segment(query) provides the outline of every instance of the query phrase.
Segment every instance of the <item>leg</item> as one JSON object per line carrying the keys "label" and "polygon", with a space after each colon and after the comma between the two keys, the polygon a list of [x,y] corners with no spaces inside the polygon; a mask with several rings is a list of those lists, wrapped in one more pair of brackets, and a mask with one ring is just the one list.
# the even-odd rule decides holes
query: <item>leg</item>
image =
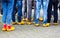
{"label": "leg", "polygon": [[18,24],[21,25],[19,24],[23,25],[24,23],[22,20],[22,0],[21,1],[17,1],[18,5],[17,4],[18,8]]}
{"label": "leg", "polygon": [[45,0],[47,1],[43,1],[43,12],[44,12],[43,17],[44,21],[43,19],[43,26],[46,26],[47,20],[47,12],[49,1],[50,0]]}
{"label": "leg", "polygon": [[14,4],[14,0],[9,0],[8,3],[8,8],[7,6],[8,11],[7,14],[7,24],[11,24],[12,16],[13,8]]}
{"label": "leg", "polygon": [[23,19],[25,16],[25,1],[27,0],[23,0]]}
{"label": "leg", "polygon": [[16,1],[14,1],[14,5],[12,15],[12,22],[16,22],[15,19],[15,11],[16,5]]}
{"label": "leg", "polygon": [[7,3],[6,2],[2,2],[3,14],[2,18],[3,26],[2,31],[6,31],[6,27],[7,29],[6,24],[6,20],[7,16],[6,18],[7,14]]}
{"label": "leg", "polygon": [[27,20],[27,0],[23,0],[23,22],[24,20],[27,21],[26,18]]}
{"label": "leg", "polygon": [[36,3],[36,8],[35,17],[34,21],[35,19],[35,25],[38,26],[39,24],[40,13],[41,5],[41,0],[37,0]]}
{"label": "leg", "polygon": [[18,5],[17,4],[18,8],[18,22],[21,22],[22,16],[22,1],[17,1]]}
{"label": "leg", "polygon": [[30,25],[31,24],[31,20],[32,12],[32,0],[27,0],[27,16],[28,20],[27,24]]}
{"label": "leg", "polygon": [[7,16],[6,18],[7,14],[7,3],[6,2],[2,2],[3,13],[2,20],[3,23],[6,23],[6,20]]}
{"label": "leg", "polygon": [[8,3],[7,7],[8,5],[7,9],[8,13],[7,11],[7,23],[8,27],[7,25],[7,31],[11,31],[15,29],[15,28],[11,26],[12,15],[14,3],[14,0],[9,0]]}
{"label": "leg", "polygon": [[50,23],[51,17],[52,6],[52,2],[49,2],[48,8],[47,19],[47,23]]}
{"label": "leg", "polygon": [[28,21],[31,21],[31,17],[32,11],[32,0],[27,0],[27,12],[28,14],[27,18],[28,16]]}
{"label": "leg", "polygon": [[54,5],[54,24],[57,24],[58,18],[58,2],[56,2],[52,5]]}
{"label": "leg", "polygon": [[35,18],[36,7],[36,1],[34,0],[34,20],[36,17]]}
{"label": "leg", "polygon": [[27,0],[25,0],[25,17],[23,18],[27,18]]}
{"label": "leg", "polygon": [[50,26],[51,15],[52,7],[52,3],[53,2],[49,1],[48,9],[47,16],[47,22],[46,26]]}
{"label": "leg", "polygon": [[46,23],[47,21],[47,12],[49,1],[49,0],[45,1],[43,1],[43,10],[44,14],[43,19],[44,17],[43,23]]}

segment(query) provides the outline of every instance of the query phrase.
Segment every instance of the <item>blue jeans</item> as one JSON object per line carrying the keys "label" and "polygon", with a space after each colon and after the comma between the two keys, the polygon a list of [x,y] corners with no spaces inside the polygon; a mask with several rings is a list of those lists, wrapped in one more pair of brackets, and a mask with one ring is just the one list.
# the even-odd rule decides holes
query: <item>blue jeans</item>
{"label": "blue jeans", "polygon": [[18,15],[17,13],[18,22],[21,22],[22,17],[21,19],[22,13],[22,0],[16,0],[14,7],[14,10],[12,14],[12,21],[15,22],[15,13],[14,13],[16,5],[18,8]]}
{"label": "blue jeans", "polygon": [[14,3],[12,15],[12,22],[16,22],[15,18],[16,12],[15,13],[16,5],[17,5],[15,0]]}
{"label": "blue jeans", "polygon": [[2,1],[2,5],[3,11],[2,22],[4,23],[11,24],[11,18],[12,20],[11,16],[13,11],[14,0],[10,0],[6,1]]}
{"label": "blue jeans", "polygon": [[21,1],[17,1],[18,13],[18,22],[21,22],[22,18],[22,0]]}
{"label": "blue jeans", "polygon": [[44,18],[43,23],[46,23],[47,21],[47,12],[49,0],[36,0],[36,7],[35,18],[36,21],[34,22],[40,22],[36,20],[40,18],[40,12],[41,6],[42,4],[44,14],[43,15],[43,20]]}

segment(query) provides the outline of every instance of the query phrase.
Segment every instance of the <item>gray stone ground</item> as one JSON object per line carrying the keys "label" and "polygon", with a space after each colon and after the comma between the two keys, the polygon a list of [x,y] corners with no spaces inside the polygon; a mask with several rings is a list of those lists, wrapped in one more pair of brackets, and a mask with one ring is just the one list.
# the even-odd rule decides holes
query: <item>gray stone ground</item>
{"label": "gray stone ground", "polygon": [[13,25],[15,28],[15,30],[10,32],[5,32],[1,31],[2,26],[3,26],[1,22],[1,16],[0,19],[0,38],[60,38],[60,21],[58,26],[54,26],[52,23],[50,27],[42,27],[42,23],[41,22],[39,27],[35,27],[32,23],[32,25],[25,25],[27,24],[23,25]]}

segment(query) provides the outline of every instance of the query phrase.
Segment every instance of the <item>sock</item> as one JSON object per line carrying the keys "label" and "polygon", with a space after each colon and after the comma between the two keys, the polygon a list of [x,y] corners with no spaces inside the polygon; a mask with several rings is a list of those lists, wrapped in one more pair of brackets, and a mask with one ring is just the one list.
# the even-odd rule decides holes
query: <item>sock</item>
{"label": "sock", "polygon": [[11,25],[8,25],[8,29],[11,29]]}
{"label": "sock", "polygon": [[3,28],[6,28],[6,24],[6,23],[2,25],[4,25]]}

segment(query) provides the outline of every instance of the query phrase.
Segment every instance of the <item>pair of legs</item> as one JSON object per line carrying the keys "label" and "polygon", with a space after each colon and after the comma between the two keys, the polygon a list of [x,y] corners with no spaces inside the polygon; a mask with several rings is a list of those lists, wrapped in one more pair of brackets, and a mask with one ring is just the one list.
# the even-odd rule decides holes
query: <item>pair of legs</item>
{"label": "pair of legs", "polygon": [[47,22],[50,23],[51,19],[51,17],[52,13],[51,15],[52,7],[53,5],[54,11],[54,15],[53,13],[54,19],[54,23],[57,23],[58,19],[58,10],[57,12],[58,6],[58,1],[52,2],[54,1],[50,1],[49,3],[48,10],[47,18]]}
{"label": "pair of legs", "polygon": [[20,0],[16,0],[14,3],[14,5],[13,10],[14,8],[12,15],[12,20],[14,23],[12,24],[15,24],[16,20],[15,17],[16,13],[15,9],[16,7],[16,3],[17,5],[17,10],[18,8],[17,13],[18,23],[20,23],[22,19],[22,0],[18,1]]}
{"label": "pair of legs", "polygon": [[32,12],[32,0],[27,0],[27,18],[28,20],[27,19],[28,22],[26,23],[30,25],[31,24],[31,20]]}
{"label": "pair of legs", "polygon": [[[3,16],[2,16],[2,21],[4,26],[3,26],[3,29],[2,30],[6,30],[7,27],[8,27],[8,31],[13,30],[13,29],[11,29],[11,19],[13,19],[11,17],[12,16],[12,12],[13,12],[13,5],[14,5],[14,0],[4,0],[2,1],[2,8],[3,8]],[[6,24],[8,24],[6,25]],[[7,25],[9,25],[7,26]]]}
{"label": "pair of legs", "polygon": [[43,8],[43,14],[44,12],[43,16],[43,20],[44,26],[46,24],[47,20],[47,12],[49,1],[50,0],[36,0],[36,8],[35,17],[35,21],[34,19],[35,24],[39,25],[39,21],[40,15],[41,4]]}

